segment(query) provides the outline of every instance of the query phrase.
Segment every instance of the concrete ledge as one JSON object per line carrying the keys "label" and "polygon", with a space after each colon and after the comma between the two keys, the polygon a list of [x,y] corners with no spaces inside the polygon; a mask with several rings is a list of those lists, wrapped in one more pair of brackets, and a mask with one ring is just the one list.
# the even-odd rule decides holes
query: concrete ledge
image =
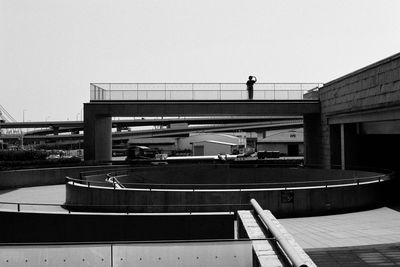
{"label": "concrete ledge", "polygon": [[52,168],[30,169],[19,170],[3,171],[0,172],[0,189],[6,189],[22,187],[49,185],[61,184],[65,183],[65,176],[79,177],[81,172],[112,169],[116,169],[109,166],[77,166],[75,167],[60,167]]}

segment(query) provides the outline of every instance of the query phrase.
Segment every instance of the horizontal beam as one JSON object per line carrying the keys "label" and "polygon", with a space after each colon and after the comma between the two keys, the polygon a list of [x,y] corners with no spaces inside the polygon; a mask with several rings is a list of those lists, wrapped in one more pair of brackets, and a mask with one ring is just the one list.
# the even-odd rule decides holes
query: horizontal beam
{"label": "horizontal beam", "polygon": [[366,110],[357,112],[341,114],[331,114],[327,116],[328,124],[338,124],[353,123],[370,122],[383,121],[400,120],[400,107],[392,107],[390,108],[385,108]]}
{"label": "horizontal beam", "polygon": [[85,112],[89,112],[101,116],[125,117],[134,116],[224,116],[296,116],[300,115],[320,112],[320,104],[318,100],[295,100],[279,101],[275,100],[251,101],[245,101],[132,101],[104,102],[106,101],[85,103],[84,106]]}

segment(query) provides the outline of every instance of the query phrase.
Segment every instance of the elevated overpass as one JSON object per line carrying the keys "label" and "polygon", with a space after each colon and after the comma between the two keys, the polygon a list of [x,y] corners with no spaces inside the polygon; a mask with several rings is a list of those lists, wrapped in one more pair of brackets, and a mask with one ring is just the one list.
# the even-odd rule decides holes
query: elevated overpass
{"label": "elevated overpass", "polygon": [[195,117],[225,116],[244,117],[271,116],[300,116],[319,113],[320,109],[319,101],[315,99],[303,99],[303,95],[310,90],[318,88],[320,84],[256,84],[254,91],[254,100],[248,100],[245,84],[91,84],[91,101],[84,104],[84,138],[85,160],[106,161],[111,160],[111,139],[112,117],[172,117],[176,116]]}
{"label": "elevated overpass", "polygon": [[[178,128],[156,129],[148,130],[144,130],[121,132],[112,132],[112,140],[119,140],[131,137],[139,138],[162,137],[172,137],[186,135],[192,132],[231,132],[240,130],[243,131],[266,130],[276,130],[301,128],[303,124],[302,120],[292,120],[288,121],[282,120],[277,121],[267,122],[244,123],[226,124]],[[45,135],[43,133],[52,134],[51,130],[43,130],[38,134],[34,131],[24,135],[24,141],[40,141],[44,140],[48,141],[61,140],[82,140],[84,135],[82,134]],[[6,134],[1,136],[3,140],[18,140],[21,135],[10,134]]]}
{"label": "elevated overpass", "polygon": [[[302,116],[292,116],[288,117],[278,116],[264,116],[248,117],[219,117],[197,118],[184,118],[151,119],[145,118],[129,120],[112,120],[112,127],[115,128],[131,127],[154,126],[170,126],[174,124],[186,123],[188,126],[191,125],[230,124],[248,123],[259,122],[263,124],[268,123],[276,123],[280,121],[292,121],[302,119]],[[25,129],[30,128],[34,129],[41,128],[46,128],[44,129],[28,131],[25,135],[42,135],[57,134],[69,132],[73,133],[75,132],[82,131],[84,127],[84,121],[46,121],[44,122],[8,122],[0,123],[0,129],[10,129],[21,128]]]}

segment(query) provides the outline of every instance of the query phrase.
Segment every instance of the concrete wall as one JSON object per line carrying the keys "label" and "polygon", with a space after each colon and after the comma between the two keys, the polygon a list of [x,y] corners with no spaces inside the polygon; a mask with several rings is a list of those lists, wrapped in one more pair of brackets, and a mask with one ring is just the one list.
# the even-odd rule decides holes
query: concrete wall
{"label": "concrete wall", "polygon": [[12,212],[0,212],[0,224],[1,234],[0,243],[10,243],[49,242],[96,242],[119,241],[139,241],[162,240],[182,240],[205,239],[229,239],[234,237],[234,215],[178,215],[115,215],[71,214],[34,213]]}
{"label": "concrete wall", "polygon": [[0,172],[0,189],[4,189],[22,187],[37,186],[48,185],[63,184],[65,181],[65,177],[68,176],[74,178],[79,178],[80,172],[92,171],[101,170],[114,169],[117,167],[105,166],[80,166],[76,167],[64,167],[52,168],[34,169],[18,170],[4,171]]}

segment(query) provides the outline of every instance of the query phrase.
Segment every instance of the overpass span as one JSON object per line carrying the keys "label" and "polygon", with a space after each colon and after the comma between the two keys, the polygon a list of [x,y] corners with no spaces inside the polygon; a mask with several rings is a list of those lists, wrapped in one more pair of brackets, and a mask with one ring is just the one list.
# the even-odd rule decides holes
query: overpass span
{"label": "overpass span", "polygon": [[269,84],[263,83],[254,84],[254,98],[249,101],[245,83],[157,83],[144,84],[140,83],[91,83],[90,88],[90,102],[84,104],[84,138],[85,160],[106,161],[111,160],[111,141],[112,117],[172,117],[176,116],[199,117],[222,116],[246,117],[261,116],[300,116],[319,113],[320,107],[318,99],[312,99],[313,94],[309,94],[305,97],[306,93],[317,89],[323,84],[315,83],[273,83]]}
{"label": "overpass span", "polygon": [[149,117],[172,116],[191,116],[195,117],[208,116],[231,116],[240,117],[244,116],[248,117],[257,116],[301,116],[305,114],[311,114],[318,113],[320,109],[319,100],[219,100],[197,100],[189,101],[185,100],[167,101],[155,101],[93,101],[84,104],[84,138],[85,160],[106,161],[111,160],[111,141],[112,117],[127,117],[138,116]]}

